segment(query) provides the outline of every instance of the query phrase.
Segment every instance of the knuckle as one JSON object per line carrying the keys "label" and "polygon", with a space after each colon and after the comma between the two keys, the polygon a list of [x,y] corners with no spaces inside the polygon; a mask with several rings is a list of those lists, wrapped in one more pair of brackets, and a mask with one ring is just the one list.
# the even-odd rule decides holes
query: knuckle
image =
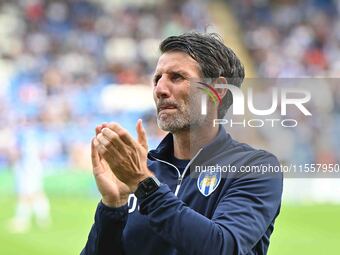
{"label": "knuckle", "polygon": [[97,148],[98,152],[102,155],[104,155],[105,151],[106,151],[104,147],[102,146],[97,146]]}
{"label": "knuckle", "polygon": [[118,132],[119,137],[123,138],[127,138],[128,136],[128,132],[124,130],[122,130]]}
{"label": "knuckle", "polygon": [[103,135],[101,134],[103,133],[100,133],[96,135],[96,138],[99,142],[101,140]]}
{"label": "knuckle", "polygon": [[109,159],[111,155],[109,151],[104,148],[102,148],[102,154],[104,158]]}
{"label": "knuckle", "polygon": [[119,124],[115,122],[110,122],[107,126],[113,129],[117,128],[118,126],[119,128]]}
{"label": "knuckle", "polygon": [[108,128],[104,128],[102,131],[103,136],[107,138],[109,140],[113,141],[118,139],[118,135],[114,132]]}
{"label": "knuckle", "polygon": [[106,145],[106,139],[101,135],[99,136],[97,137],[99,138],[97,138],[100,144],[105,145]]}
{"label": "knuckle", "polygon": [[104,148],[109,148],[111,145],[110,141],[106,140],[108,139],[103,139],[103,140],[102,144],[106,147]]}
{"label": "knuckle", "polygon": [[113,132],[108,128],[106,127],[102,129],[102,133],[106,135],[109,135]]}
{"label": "knuckle", "polygon": [[112,140],[118,140],[119,138],[119,136],[114,132],[112,132],[111,137]]}

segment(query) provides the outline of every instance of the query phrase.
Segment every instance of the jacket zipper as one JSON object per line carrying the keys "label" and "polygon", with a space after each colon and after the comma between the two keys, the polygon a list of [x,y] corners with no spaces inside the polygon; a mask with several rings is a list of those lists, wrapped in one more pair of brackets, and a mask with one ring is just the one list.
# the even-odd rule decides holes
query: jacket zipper
{"label": "jacket zipper", "polygon": [[196,158],[202,150],[204,148],[201,148],[189,162],[185,168],[181,176],[179,169],[174,165],[166,161],[156,158],[151,155],[150,156],[156,160],[163,163],[167,164],[171,166],[177,170],[178,177],[177,184],[177,185],[174,193],[176,197],[177,196],[182,183],[184,177],[187,171],[192,163]]}

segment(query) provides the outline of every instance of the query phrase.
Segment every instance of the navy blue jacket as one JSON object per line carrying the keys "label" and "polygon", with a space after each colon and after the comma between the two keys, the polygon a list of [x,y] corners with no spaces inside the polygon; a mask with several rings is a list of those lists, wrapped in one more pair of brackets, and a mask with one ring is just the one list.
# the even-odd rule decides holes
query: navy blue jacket
{"label": "navy blue jacket", "polygon": [[163,184],[158,190],[142,201],[137,201],[134,195],[130,196],[128,205],[118,208],[108,208],[100,202],[96,210],[95,221],[81,255],[116,255],[121,254],[132,255],[171,255],[186,254],[190,255],[235,254],[266,254],[275,219],[279,213],[282,193],[282,174],[266,175],[259,176],[253,173],[229,173],[223,178],[215,178],[202,188],[202,182],[190,176],[189,165],[192,173],[197,166],[224,165],[231,165],[239,169],[243,166],[278,166],[279,162],[274,155],[262,150],[258,150],[233,140],[222,127],[213,141],[202,149],[189,163],[182,176],[178,169],[167,161],[173,150],[173,137],[169,133],[155,150],[148,153],[148,166]]}

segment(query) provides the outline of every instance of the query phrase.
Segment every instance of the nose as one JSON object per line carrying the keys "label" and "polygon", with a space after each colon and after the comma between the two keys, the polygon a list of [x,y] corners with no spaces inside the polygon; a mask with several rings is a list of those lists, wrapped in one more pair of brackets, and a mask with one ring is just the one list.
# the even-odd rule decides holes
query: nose
{"label": "nose", "polygon": [[171,83],[168,78],[167,75],[162,75],[162,76],[158,81],[154,88],[154,91],[155,95],[158,99],[163,98],[169,98],[171,95],[171,91],[170,89]]}

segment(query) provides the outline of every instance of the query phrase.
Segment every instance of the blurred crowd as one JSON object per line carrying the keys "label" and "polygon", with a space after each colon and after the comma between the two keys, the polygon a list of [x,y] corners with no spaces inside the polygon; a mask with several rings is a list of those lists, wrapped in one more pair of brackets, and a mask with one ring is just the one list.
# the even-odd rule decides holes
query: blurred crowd
{"label": "blurred crowd", "polygon": [[[148,86],[158,55],[158,47],[160,40],[168,36],[190,30],[204,31],[208,18],[202,1],[157,0],[139,1],[105,0],[100,1],[82,0],[46,0],[18,0],[14,1],[0,1],[0,167],[7,166],[19,155],[16,151],[20,146],[20,136],[16,135],[24,130],[36,129],[35,138],[40,145],[42,160],[52,166],[88,167],[88,145],[93,135],[95,125],[104,121],[117,121],[123,123],[129,130],[133,129],[134,124],[138,117],[144,117],[150,125],[149,129],[154,129],[151,119],[153,113],[133,111],[119,111],[113,112],[103,111],[99,97],[101,92],[109,84],[126,86],[143,84]],[[158,137],[158,132],[151,132]],[[156,136],[155,141],[160,140]]]}
{"label": "blurred crowd", "polygon": [[251,54],[252,58],[256,62],[257,71],[260,77],[340,77],[340,1],[336,0],[276,0],[272,1],[266,0],[233,0],[228,2],[232,5],[233,13],[237,16],[241,26],[245,44]]}
{"label": "blurred crowd", "polygon": [[[280,119],[296,119],[299,123],[296,128],[266,128],[248,129],[249,132],[234,130],[235,136],[245,140],[252,141],[274,153],[284,163],[298,166],[307,164],[307,169],[311,164],[335,164],[339,170],[340,156],[340,87],[339,83],[340,71],[340,0],[233,0],[228,2],[241,28],[243,41],[253,61],[258,77],[275,79],[249,79],[245,82],[258,89],[258,98],[257,103],[260,109],[267,109],[271,104],[271,95],[273,88],[293,88],[302,89],[311,93],[312,99],[306,106],[311,112],[313,116],[305,116],[296,108],[289,110],[287,116],[271,116]],[[285,179],[284,197],[291,201],[299,201],[339,202],[340,178],[321,179],[317,178],[308,178],[306,179]],[[299,177],[317,176],[306,172]]]}
{"label": "blurred crowd", "polygon": [[[272,86],[265,85],[261,86],[258,80],[248,80],[247,83],[255,83],[257,88],[261,103],[268,108],[271,103],[271,94],[273,87],[280,88],[294,88],[304,89],[311,92],[312,100],[307,106],[314,116],[297,115],[297,109],[283,117],[298,119],[299,127],[292,129],[273,128],[269,130],[256,128],[254,137],[267,142],[266,146],[277,154],[280,159],[287,162],[292,161],[299,163],[340,163],[340,143],[339,139],[340,127],[340,89],[338,80],[340,73],[340,0],[277,0],[273,1],[265,0],[234,0],[228,2],[241,27],[244,43],[250,54],[259,77],[278,79],[272,81]],[[268,80],[262,80],[262,84],[268,84]]]}
{"label": "blurred crowd", "polygon": [[[103,108],[102,92],[109,86],[148,86],[158,55],[158,43],[167,36],[192,30],[205,31],[209,22],[206,2],[189,0],[134,1],[112,0],[48,0],[18,0],[0,2],[0,168],[7,167],[18,159],[20,144],[30,144],[24,142],[26,133],[38,143],[41,151],[40,156],[45,166],[58,167],[89,168],[89,144],[96,124],[106,121],[118,121],[133,133],[136,120],[141,116],[149,132],[150,147],[154,147],[163,135],[155,124],[153,111],[134,109],[110,111]],[[313,113],[312,117],[288,115],[299,120],[299,127],[295,129],[279,128],[275,129],[257,128],[245,133],[243,129],[231,130],[237,139],[271,150],[284,162],[294,159],[300,162],[332,163],[339,162],[340,143],[338,138],[340,122],[340,92],[337,80],[332,78],[340,76],[340,1],[332,0],[239,0],[226,1],[240,24],[245,47],[250,53],[259,77],[281,78],[324,77],[316,81],[305,80],[304,85],[309,82],[314,102],[309,105]],[[246,83],[257,83],[257,96],[264,105],[270,105],[272,86],[266,86],[255,80],[247,80]],[[274,82],[277,87],[296,86],[294,79],[281,84]],[[135,104],[138,98],[134,97],[131,103]],[[20,149],[27,152],[31,148]]]}

